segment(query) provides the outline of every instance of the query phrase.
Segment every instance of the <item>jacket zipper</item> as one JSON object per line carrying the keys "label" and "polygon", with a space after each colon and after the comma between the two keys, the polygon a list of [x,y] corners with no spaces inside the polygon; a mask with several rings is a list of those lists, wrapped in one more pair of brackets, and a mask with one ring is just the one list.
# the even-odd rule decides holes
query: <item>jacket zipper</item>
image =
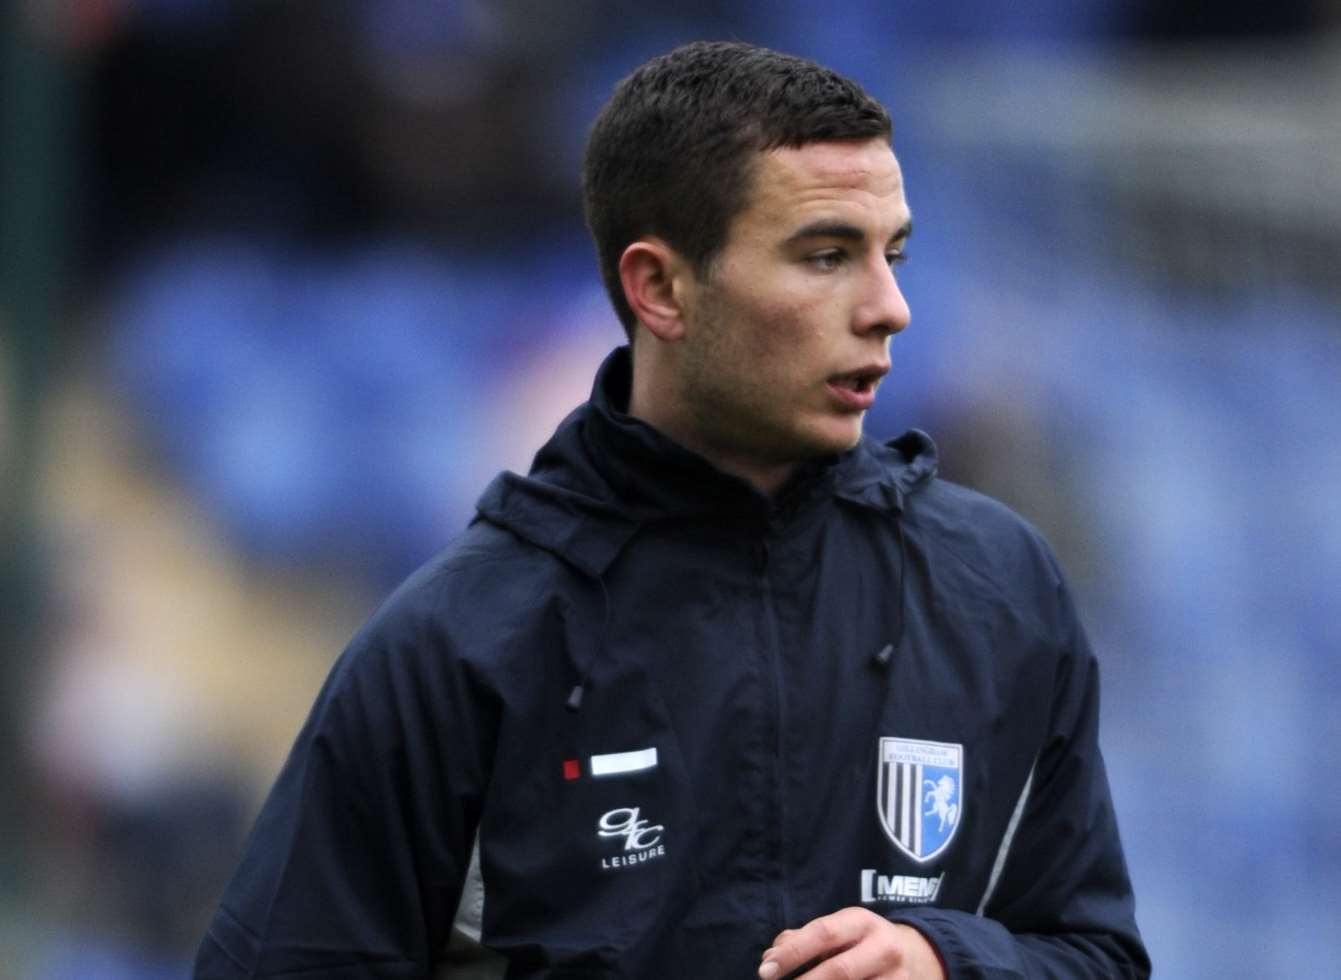
{"label": "jacket zipper", "polygon": [[767,625],[767,659],[771,684],[771,719],[774,739],[771,772],[777,804],[773,811],[777,867],[774,903],[774,934],[789,926],[791,921],[788,881],[788,858],[786,837],[787,815],[786,783],[784,761],[785,738],[783,686],[779,632],[770,573],[771,550],[770,541],[774,526],[771,522],[759,541],[759,570],[764,618]]}

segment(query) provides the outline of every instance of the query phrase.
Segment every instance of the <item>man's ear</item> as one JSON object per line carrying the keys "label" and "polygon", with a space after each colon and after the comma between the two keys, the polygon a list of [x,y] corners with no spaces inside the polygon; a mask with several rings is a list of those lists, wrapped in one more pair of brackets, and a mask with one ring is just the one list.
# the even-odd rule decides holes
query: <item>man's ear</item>
{"label": "man's ear", "polygon": [[638,321],[661,341],[677,341],[684,334],[684,284],[681,280],[689,273],[688,264],[662,239],[650,237],[631,243],[622,253],[618,267],[625,298]]}

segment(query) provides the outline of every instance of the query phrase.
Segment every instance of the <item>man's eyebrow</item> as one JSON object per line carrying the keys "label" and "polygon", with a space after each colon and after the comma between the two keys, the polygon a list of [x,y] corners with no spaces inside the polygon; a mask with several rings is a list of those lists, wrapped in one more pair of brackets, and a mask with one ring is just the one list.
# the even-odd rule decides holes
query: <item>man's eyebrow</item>
{"label": "man's eyebrow", "polygon": [[854,241],[861,241],[865,239],[865,234],[859,227],[845,222],[828,220],[821,220],[805,225],[792,234],[787,240],[789,244],[812,238],[831,238]]}
{"label": "man's eyebrow", "polygon": [[[863,241],[866,237],[864,231],[855,225],[840,221],[822,220],[804,226],[789,236],[786,243],[791,244],[811,238],[830,238],[858,242]],[[910,218],[891,236],[891,243],[900,243],[908,239],[912,232],[912,219]]]}

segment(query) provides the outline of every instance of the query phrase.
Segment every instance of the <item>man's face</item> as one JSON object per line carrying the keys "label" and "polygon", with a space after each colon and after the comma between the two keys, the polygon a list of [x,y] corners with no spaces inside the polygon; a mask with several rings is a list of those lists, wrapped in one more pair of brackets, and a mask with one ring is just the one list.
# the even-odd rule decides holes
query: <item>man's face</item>
{"label": "man's face", "polygon": [[865,413],[888,366],[888,339],[906,326],[911,316],[892,271],[911,228],[899,165],[884,140],[816,143],[759,154],[746,206],[731,222],[726,243],[705,278],[689,277],[678,377],[685,442],[710,458],[751,469],[777,467],[847,450],[858,442]]}

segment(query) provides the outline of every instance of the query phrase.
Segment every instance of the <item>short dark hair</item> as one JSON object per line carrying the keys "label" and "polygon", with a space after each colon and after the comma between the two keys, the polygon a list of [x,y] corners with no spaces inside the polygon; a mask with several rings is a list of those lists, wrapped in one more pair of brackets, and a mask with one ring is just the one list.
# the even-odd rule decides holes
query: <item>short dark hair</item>
{"label": "short dark hair", "polygon": [[691,42],[645,63],[621,81],[597,118],[588,139],[582,171],[587,224],[594,239],[604,285],[630,339],[637,321],[623,294],[617,265],[626,245],[647,234],[662,237],[704,277],[725,241],[731,221],[744,208],[757,153],[819,141],[891,138],[892,125],[885,109],[856,83],[809,60],[740,42]]}

